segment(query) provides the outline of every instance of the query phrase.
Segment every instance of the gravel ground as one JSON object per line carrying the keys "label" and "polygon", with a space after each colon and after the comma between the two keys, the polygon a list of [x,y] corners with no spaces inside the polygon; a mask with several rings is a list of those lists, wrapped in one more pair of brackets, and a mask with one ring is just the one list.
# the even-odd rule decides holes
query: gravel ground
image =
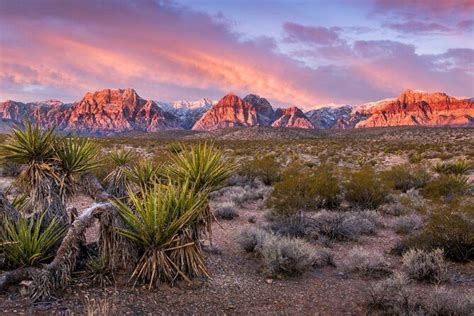
{"label": "gravel ground", "polygon": [[[32,304],[22,290],[0,294],[0,314],[45,315],[57,314],[64,315],[84,314],[86,306],[98,302],[112,314],[122,315],[189,314],[246,314],[259,315],[264,314],[317,315],[358,315],[365,314],[364,299],[367,288],[371,280],[348,274],[340,267],[329,267],[315,270],[300,277],[288,279],[267,279],[259,270],[258,260],[240,249],[236,240],[241,229],[247,225],[257,225],[263,222],[264,211],[258,209],[257,203],[239,210],[240,217],[230,221],[220,221],[220,225],[214,224],[213,244],[222,253],[207,253],[206,257],[212,279],[205,281],[195,281],[191,284],[180,284],[172,288],[164,286],[156,290],[148,290],[141,287],[132,288],[123,277],[118,276],[116,285],[103,288],[94,287],[77,277],[61,297],[51,303]],[[356,245],[379,250],[389,257],[389,262],[394,266],[399,265],[399,258],[388,255],[389,250],[398,238],[388,227],[380,230],[376,236],[367,236],[356,242],[344,242],[335,244],[336,262],[343,260],[345,252]],[[467,291],[474,295],[474,266],[457,266],[454,271],[463,282],[454,286],[461,292]],[[91,201],[84,197],[78,197],[72,202],[79,209],[87,207]],[[91,230],[88,234],[88,240],[94,239],[97,231]],[[256,217],[257,223],[251,224],[248,220],[252,216]],[[421,293],[426,286],[420,285]]]}

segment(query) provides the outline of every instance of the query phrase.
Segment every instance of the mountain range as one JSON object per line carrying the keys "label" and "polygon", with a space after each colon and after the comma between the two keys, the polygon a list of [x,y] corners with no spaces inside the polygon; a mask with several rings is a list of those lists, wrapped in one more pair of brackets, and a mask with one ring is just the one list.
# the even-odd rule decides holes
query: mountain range
{"label": "mountain range", "polygon": [[20,124],[27,119],[44,127],[55,127],[59,130],[89,134],[110,134],[131,131],[149,132],[178,129],[213,130],[221,128],[263,126],[312,129],[317,128],[356,128],[398,126],[443,126],[447,125],[466,126],[474,126],[474,98],[455,98],[441,92],[430,93],[406,89],[399,97],[360,105],[346,105],[335,107],[324,107],[305,112],[296,106],[274,109],[268,100],[253,94],[241,98],[231,92],[217,102],[206,98],[196,101],[178,101],[169,103],[142,99],[134,89],[107,89],[86,93],[81,100],[73,103],[66,103],[56,100],[25,103],[8,100],[0,103],[0,132],[16,124]]}

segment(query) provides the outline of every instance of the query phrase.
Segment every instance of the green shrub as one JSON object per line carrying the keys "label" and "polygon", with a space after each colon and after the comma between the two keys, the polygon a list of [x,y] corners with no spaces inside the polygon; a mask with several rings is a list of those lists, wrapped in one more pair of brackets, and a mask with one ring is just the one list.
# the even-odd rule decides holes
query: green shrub
{"label": "green shrub", "polygon": [[364,166],[361,170],[351,173],[347,182],[345,185],[345,199],[357,207],[371,209],[375,209],[385,201],[388,194],[386,186],[371,166]]}
{"label": "green shrub", "polygon": [[337,207],[340,203],[339,194],[340,196],[340,189],[331,167],[321,167],[315,170],[307,168],[300,164],[296,163],[285,169],[282,175],[282,180],[274,184],[274,189],[267,200],[267,207],[271,208],[275,215],[284,216],[290,216],[302,211],[307,211],[322,207],[329,208]]}
{"label": "green shrub", "polygon": [[246,177],[250,179],[254,179],[258,178],[266,185],[270,185],[276,181],[280,180],[280,171],[281,167],[274,155],[266,155],[268,156],[258,157],[243,164],[239,171],[239,174]]}
{"label": "green shrub", "polygon": [[464,160],[458,160],[458,161],[451,163],[437,163],[433,168],[437,173],[442,174],[446,174],[463,175],[467,174],[472,168],[472,163],[468,162]]}
{"label": "green shrub", "polygon": [[47,260],[53,256],[53,250],[64,235],[66,230],[57,223],[56,219],[52,219],[45,228],[42,227],[45,213],[38,218],[34,216],[28,218],[20,217],[16,224],[8,219],[4,219],[3,227],[0,228],[0,248],[5,254],[6,261],[11,265],[15,267],[35,266]]}
{"label": "green shrub", "polygon": [[453,175],[442,175],[437,178],[426,185],[426,187],[422,190],[422,194],[427,198],[433,199],[452,200],[457,198],[467,193],[469,187],[469,183],[467,178],[463,176]]}
{"label": "green shrub", "polygon": [[411,189],[415,189],[420,188],[426,185],[430,179],[430,176],[425,170],[418,167],[413,167],[409,165],[399,165],[393,167],[389,170],[382,173],[382,177],[393,189],[400,190],[405,192]]}
{"label": "green shrub", "polygon": [[423,229],[418,233],[405,239],[403,243],[404,248],[408,248],[413,247],[428,250],[433,250],[437,248],[443,249],[446,257],[455,261],[468,261],[474,259],[474,204],[461,206],[457,205],[450,205],[438,209],[429,215],[427,222]]}

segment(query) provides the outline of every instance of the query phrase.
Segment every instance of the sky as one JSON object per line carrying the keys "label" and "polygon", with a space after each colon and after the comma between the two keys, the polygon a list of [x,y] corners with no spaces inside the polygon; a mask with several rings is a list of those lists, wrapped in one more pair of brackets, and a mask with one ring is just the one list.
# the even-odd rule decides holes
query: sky
{"label": "sky", "polygon": [[474,0],[180,0],[0,0],[0,101],[9,99],[26,102],[53,99],[69,102],[78,101],[86,92],[109,88],[135,88],[141,97],[160,101],[195,100],[205,97],[217,99],[230,92],[243,96],[252,93],[265,97],[275,106],[297,106],[307,109],[336,104],[358,104],[397,96],[407,89],[442,91],[454,96],[474,97]]}

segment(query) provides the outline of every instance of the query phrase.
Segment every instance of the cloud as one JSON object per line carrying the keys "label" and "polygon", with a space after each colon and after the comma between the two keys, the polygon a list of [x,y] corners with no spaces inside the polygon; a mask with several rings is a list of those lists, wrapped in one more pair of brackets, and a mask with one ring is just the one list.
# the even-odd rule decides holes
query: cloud
{"label": "cloud", "polygon": [[283,24],[283,28],[286,34],[286,40],[289,42],[302,42],[314,44],[319,45],[330,45],[334,44],[340,40],[338,33],[341,29],[339,28],[328,28],[320,26],[307,26],[291,22],[287,22]]}
{"label": "cloud", "polygon": [[[27,101],[36,99],[57,98],[67,101],[77,100],[87,91],[105,88],[134,87],[144,97],[163,101],[186,98],[191,99],[207,96],[217,98],[230,91],[240,94],[256,93],[266,97],[278,105],[296,105],[306,107],[327,103],[358,103],[396,95],[405,88],[417,88],[427,90],[442,90],[459,95],[474,94],[472,84],[473,76],[471,71],[459,68],[465,58],[461,51],[449,51],[443,56],[418,56],[413,46],[391,41],[360,41],[352,43],[340,38],[343,28],[331,28],[285,23],[282,27],[289,40],[297,41],[305,51],[304,57],[279,52],[279,42],[274,38],[262,37],[245,40],[220,18],[216,20],[208,15],[168,1],[135,0],[95,1],[24,0],[3,2],[0,12],[0,48],[0,99],[13,98]],[[327,62],[310,64],[307,60],[317,61],[322,58]]]}
{"label": "cloud", "polygon": [[406,22],[394,23],[384,23],[383,26],[399,32],[405,33],[422,34],[433,34],[448,33],[452,30],[448,27],[437,23],[431,22],[425,22],[419,21],[411,20]]}
{"label": "cloud", "polygon": [[458,28],[462,31],[473,32],[474,30],[474,20],[470,19],[471,20],[465,20],[461,21],[457,24]]}
{"label": "cloud", "polygon": [[455,14],[468,15],[470,14],[474,8],[474,2],[471,0],[395,0],[374,0],[374,12],[384,14],[391,12],[402,15],[406,17],[420,17],[447,16]]}

